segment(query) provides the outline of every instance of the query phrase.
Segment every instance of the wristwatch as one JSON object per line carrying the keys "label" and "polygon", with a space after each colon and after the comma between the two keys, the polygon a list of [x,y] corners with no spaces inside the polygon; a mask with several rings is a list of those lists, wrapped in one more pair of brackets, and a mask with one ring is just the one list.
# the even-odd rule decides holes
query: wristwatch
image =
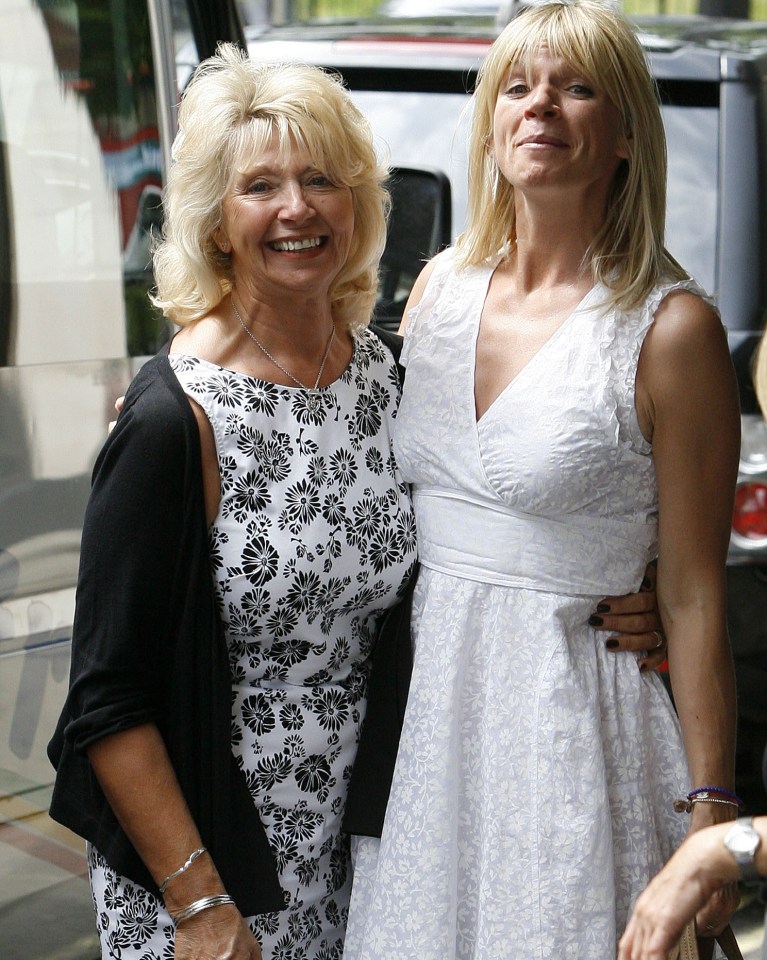
{"label": "wristwatch", "polygon": [[735,821],[723,838],[724,846],[734,858],[738,866],[741,880],[748,882],[760,881],[762,878],[755,866],[755,855],[761,844],[761,835],[754,829],[751,817],[742,817]]}

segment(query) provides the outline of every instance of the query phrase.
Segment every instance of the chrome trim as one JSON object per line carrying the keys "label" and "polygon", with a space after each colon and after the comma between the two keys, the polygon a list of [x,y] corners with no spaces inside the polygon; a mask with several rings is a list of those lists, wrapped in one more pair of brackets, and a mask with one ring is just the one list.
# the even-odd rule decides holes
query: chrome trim
{"label": "chrome trim", "polygon": [[147,0],[155,75],[155,86],[157,98],[157,111],[163,171],[163,182],[166,181],[171,163],[171,149],[177,126],[177,107],[178,93],[176,84],[175,46],[173,34],[173,23],[169,0]]}

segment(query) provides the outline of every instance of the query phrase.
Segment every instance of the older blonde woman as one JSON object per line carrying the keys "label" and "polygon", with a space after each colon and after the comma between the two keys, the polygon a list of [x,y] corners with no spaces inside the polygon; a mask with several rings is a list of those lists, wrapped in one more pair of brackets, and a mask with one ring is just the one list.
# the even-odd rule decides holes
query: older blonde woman
{"label": "older blonde woman", "polygon": [[[614,956],[633,901],[688,831],[734,817],[734,682],[725,621],[725,565],[739,446],[738,399],[724,328],[706,296],[664,248],[665,146],[659,106],[642,50],[628,22],[609,5],[585,1],[544,3],[522,13],[500,34],[482,67],[474,102],[470,151],[468,228],[455,247],[429,264],[416,285],[406,317],[403,357],[407,375],[395,433],[394,454],[413,492],[422,564],[414,599],[415,666],[381,842],[359,841],[345,960],[489,960],[493,958],[604,960]],[[657,550],[659,604],[668,636],[670,673],[679,719],[659,678],[609,654],[587,620],[597,592],[634,590]],[[700,920],[709,931],[719,930],[735,906],[732,888],[706,906]]]}
{"label": "older blonde woman", "polygon": [[165,203],[165,234],[156,254],[157,303],[181,328],[165,352],[145,365],[128,392],[123,411],[98,461],[83,536],[70,694],[50,753],[58,769],[51,814],[86,837],[103,957],[124,960],[253,960],[283,957],[324,960],[341,956],[351,883],[348,839],[341,829],[346,786],[365,712],[367,673],[375,625],[406,583],[415,561],[415,532],[409,495],[391,456],[391,432],[400,392],[394,356],[367,327],[376,294],[378,261],[384,244],[388,198],[368,126],[338,80],[311,66],[260,66],[230,47],[201,66],[184,96]]}

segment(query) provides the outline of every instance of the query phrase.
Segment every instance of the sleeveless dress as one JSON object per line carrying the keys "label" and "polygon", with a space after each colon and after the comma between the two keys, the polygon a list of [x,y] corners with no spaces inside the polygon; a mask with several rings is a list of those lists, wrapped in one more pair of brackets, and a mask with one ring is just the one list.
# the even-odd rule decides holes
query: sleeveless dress
{"label": "sleeveless dress", "polygon": [[[276,857],[287,909],[249,919],[266,960],[341,960],[351,886],[349,837],[340,831],[346,792],[365,709],[369,656],[379,615],[395,601],[415,562],[415,526],[408,491],[395,466],[390,443],[401,388],[393,358],[371,331],[355,335],[352,362],[338,381],[320,390],[317,410],[307,391],[255,379],[188,355],[170,354],[170,362],[186,393],[203,408],[213,428],[221,473],[221,505],[210,531],[212,572],[228,644],[232,674],[232,742]],[[115,873],[93,847],[88,860],[104,956],[130,960],[173,960],[173,925],[163,905],[142,888]]]}
{"label": "sleeveless dress", "polygon": [[449,254],[438,261],[421,303],[410,316],[403,352],[407,373],[395,434],[395,454],[404,477],[412,486],[422,567],[414,599],[414,670],[382,840],[355,840],[355,879],[344,960],[611,960],[635,898],[685,835],[688,818],[673,811],[672,802],[690,789],[679,724],[662,681],[656,673],[641,674],[633,656],[610,654],[587,621],[598,599],[637,590],[657,544],[657,494],[651,450],[639,430],[634,403],[635,374],[642,342],[662,298],[674,288],[700,289],[691,282],[657,287],[643,308],[627,314],[603,307],[606,289],[596,286],[477,422],[474,399],[475,348],[481,313],[494,266],[454,269]]}

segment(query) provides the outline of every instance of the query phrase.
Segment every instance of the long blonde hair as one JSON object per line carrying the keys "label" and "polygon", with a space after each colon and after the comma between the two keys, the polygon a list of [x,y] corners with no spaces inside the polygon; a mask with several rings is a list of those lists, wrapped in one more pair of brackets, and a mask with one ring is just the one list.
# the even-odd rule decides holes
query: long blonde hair
{"label": "long blonde hair", "polygon": [[551,2],[523,11],[502,32],[492,46],[480,70],[475,93],[469,152],[469,200],[468,227],[457,242],[460,259],[467,264],[480,264],[516,240],[514,187],[501,176],[488,150],[497,98],[510,64],[527,64],[542,46],[573,66],[604,91],[619,111],[622,132],[631,155],[618,167],[609,197],[604,224],[590,246],[585,258],[595,277],[610,291],[610,301],[623,310],[639,305],[661,277],[684,279],[688,275],[664,247],[667,165],[665,135],[656,91],[643,51],[628,21],[619,12],[593,0],[566,2]]}
{"label": "long blonde hair", "polygon": [[389,198],[384,183],[389,172],[376,156],[369,124],[353,103],[339,78],[309,64],[258,63],[229,43],[199,66],[183,97],[179,114],[179,133],[174,144],[173,162],[164,194],[165,219],[163,237],[154,252],[156,291],[153,301],[173,322],[184,325],[206,315],[232,287],[231,260],[214,242],[214,234],[221,221],[221,202],[238,163],[262,149],[275,133],[284,151],[294,142],[306,149],[317,165],[335,182],[350,187],[354,213],[354,231],[349,256],[329,291],[334,317],[351,330],[369,323],[378,290],[378,263],[385,245]]}

